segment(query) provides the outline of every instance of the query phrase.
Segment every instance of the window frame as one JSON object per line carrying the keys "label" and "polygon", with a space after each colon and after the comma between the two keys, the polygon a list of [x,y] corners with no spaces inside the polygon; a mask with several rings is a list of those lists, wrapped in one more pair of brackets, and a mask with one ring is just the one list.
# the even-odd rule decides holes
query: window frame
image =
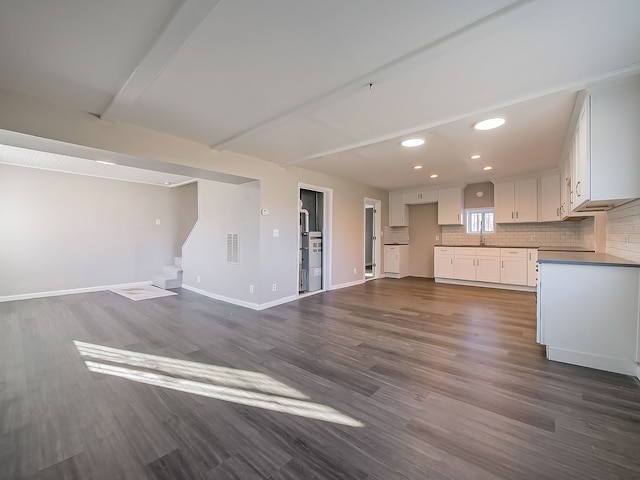
{"label": "window frame", "polygon": [[[495,211],[494,207],[489,207],[487,208],[477,208],[465,209],[465,229],[467,234],[474,235],[494,234],[496,225],[495,220]],[[481,227],[480,231],[470,231],[470,226],[472,225],[471,216],[471,215],[475,214],[481,214],[482,216]],[[489,213],[493,215],[493,230],[485,230],[486,223],[485,221],[485,215]]]}

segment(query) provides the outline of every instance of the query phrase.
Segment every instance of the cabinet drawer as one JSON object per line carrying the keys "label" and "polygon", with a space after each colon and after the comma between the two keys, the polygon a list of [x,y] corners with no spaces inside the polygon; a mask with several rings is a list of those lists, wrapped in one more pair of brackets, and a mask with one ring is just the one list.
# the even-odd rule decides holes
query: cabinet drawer
{"label": "cabinet drawer", "polygon": [[476,248],[472,247],[455,247],[455,254],[458,255],[476,255]]}
{"label": "cabinet drawer", "polygon": [[386,251],[391,253],[395,253],[399,252],[399,247],[397,246],[385,246]]}
{"label": "cabinet drawer", "polygon": [[454,253],[454,247],[435,247],[435,252],[433,252],[437,255],[453,255]]}
{"label": "cabinet drawer", "polygon": [[526,258],[527,256],[527,249],[522,248],[522,249],[517,248],[515,249],[509,249],[503,248],[499,250],[502,257],[517,258]]}
{"label": "cabinet drawer", "polygon": [[481,257],[499,257],[501,254],[501,249],[499,248],[488,248],[482,247],[484,248],[477,248],[476,251],[476,256]]}

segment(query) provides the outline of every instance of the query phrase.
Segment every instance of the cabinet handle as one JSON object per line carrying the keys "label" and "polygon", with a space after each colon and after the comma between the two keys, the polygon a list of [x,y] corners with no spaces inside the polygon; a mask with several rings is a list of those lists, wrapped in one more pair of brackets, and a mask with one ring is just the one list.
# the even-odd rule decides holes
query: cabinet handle
{"label": "cabinet handle", "polygon": [[581,182],[579,180],[576,184],[576,196],[579,197],[580,197],[579,188],[579,186]]}
{"label": "cabinet handle", "polygon": [[502,261],[502,268],[504,268],[504,261]]}
{"label": "cabinet handle", "polygon": [[529,253],[529,261],[531,261],[532,260],[531,253]]}
{"label": "cabinet handle", "polygon": [[458,212],[457,217],[457,222],[460,222],[460,215]]}
{"label": "cabinet handle", "polygon": [[453,265],[453,258],[450,258],[450,264]]}
{"label": "cabinet handle", "polygon": [[512,210],[512,221],[514,218],[514,213]]}
{"label": "cabinet handle", "polygon": [[515,212],[516,216],[516,219],[518,219],[518,216],[519,212],[517,211]]}
{"label": "cabinet handle", "polygon": [[560,216],[560,209],[558,206],[557,211],[557,216]]}

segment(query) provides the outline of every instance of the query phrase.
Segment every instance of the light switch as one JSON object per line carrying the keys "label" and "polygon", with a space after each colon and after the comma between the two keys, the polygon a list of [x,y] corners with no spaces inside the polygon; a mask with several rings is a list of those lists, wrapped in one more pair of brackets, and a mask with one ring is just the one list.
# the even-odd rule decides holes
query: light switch
{"label": "light switch", "polygon": [[161,224],[161,220],[160,219],[156,219],[156,222],[155,220],[156,225],[160,225]]}
{"label": "light switch", "polygon": [[273,237],[279,237],[279,229],[273,229]]}

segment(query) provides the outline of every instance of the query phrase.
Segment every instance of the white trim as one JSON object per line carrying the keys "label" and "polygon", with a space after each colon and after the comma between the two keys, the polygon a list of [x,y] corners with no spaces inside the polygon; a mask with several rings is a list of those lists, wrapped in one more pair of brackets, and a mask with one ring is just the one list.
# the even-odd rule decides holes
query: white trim
{"label": "white trim", "polygon": [[493,283],[472,281],[452,279],[446,278],[436,277],[435,280],[436,283],[442,283],[458,285],[470,286],[474,286],[488,288],[504,289],[509,290],[531,292],[536,292],[536,287],[497,283]]}
{"label": "white trim", "polygon": [[332,285],[329,290],[334,290],[351,287],[354,286],[363,284],[367,281],[364,279],[361,279],[354,281],[336,285]]}
{"label": "white trim", "polygon": [[260,310],[260,305],[256,303],[248,302],[216,294],[211,292],[187,285],[183,283],[182,288],[207,297],[217,300],[255,310]]}
{"label": "white trim", "polygon": [[[299,231],[300,213],[299,203],[300,205],[300,190],[303,189],[323,193],[323,217],[324,223],[322,231],[322,248],[323,252],[322,265],[322,286],[321,291],[327,291],[331,289],[332,267],[332,233],[333,211],[333,189],[331,188],[298,182],[297,196],[296,201],[296,212],[297,218],[296,222],[297,228],[297,247],[299,252],[301,247],[301,237]],[[296,282],[295,291],[299,293],[300,279],[300,271],[299,258],[296,264]]]}
{"label": "white trim", "polygon": [[630,360],[603,356],[551,347],[547,346],[546,350],[548,359],[554,361],[587,367],[627,375],[633,375],[638,373],[638,367],[636,363]]}
{"label": "white trim", "polygon": [[74,294],[87,293],[110,290],[115,289],[132,288],[151,285],[152,281],[143,281],[145,282],[140,282],[120,284],[101,286],[87,287],[54,291],[38,292],[23,294],[4,296],[0,296],[0,302],[23,300],[59,296]]}
{"label": "white trim", "polygon": [[[298,300],[300,297],[297,295],[293,295],[291,296],[284,297],[272,301],[260,304],[258,310],[264,310],[276,306],[294,301]],[[321,291],[316,292],[312,292],[312,294],[321,293]]]}
{"label": "white trim", "polygon": [[[381,277],[381,270],[382,260],[381,256],[383,247],[382,243],[381,218],[382,202],[381,200],[365,197],[364,200],[365,213],[364,226],[364,240],[366,243],[366,208],[368,205],[374,208],[373,222],[374,234],[377,238],[373,243],[374,255],[373,262],[375,266],[373,269],[373,277],[365,278],[366,281],[377,279]],[[363,273],[366,269],[366,260],[363,264]]]}
{"label": "white trim", "polygon": [[183,283],[182,288],[209,298],[258,311],[267,309],[275,306],[293,301],[298,299],[297,295],[280,298],[266,303],[259,304],[240,300],[216,294],[200,289],[184,284]]}
{"label": "white trim", "polygon": [[636,376],[640,381],[640,365],[638,365],[637,368],[636,372]]}

